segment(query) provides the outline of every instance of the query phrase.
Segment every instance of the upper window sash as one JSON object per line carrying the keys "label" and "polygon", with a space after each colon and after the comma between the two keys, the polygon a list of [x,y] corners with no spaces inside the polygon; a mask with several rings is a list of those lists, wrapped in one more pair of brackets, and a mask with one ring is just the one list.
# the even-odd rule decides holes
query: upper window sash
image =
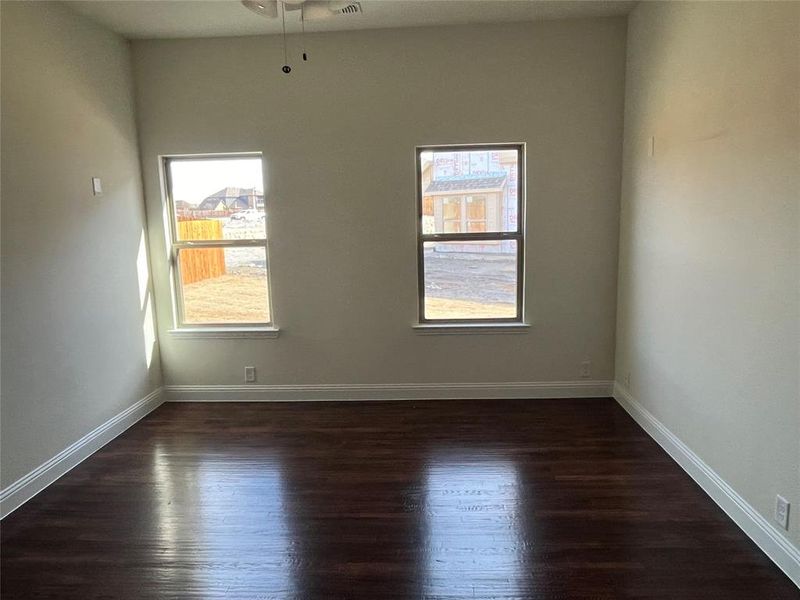
{"label": "upper window sash", "polygon": [[[257,186],[248,188],[222,188],[217,195],[207,196],[199,205],[191,206],[191,212],[178,206],[182,198],[175,198],[172,164],[189,164],[193,161],[232,161],[252,159],[262,160],[261,153],[238,153],[236,154],[177,156],[168,156],[163,158],[163,168],[169,217],[169,229],[172,243],[180,247],[185,242],[245,242],[266,241],[266,213],[265,192],[260,190]],[[202,223],[184,221],[179,218],[182,212],[189,214],[194,218],[230,215],[231,222],[236,221],[247,227],[242,227],[242,237],[224,239],[221,227],[218,222],[212,220]]]}
{"label": "upper window sash", "polygon": [[[468,197],[482,197],[486,209],[485,222],[488,229],[492,224],[489,215],[493,195],[500,211],[504,205],[503,188],[509,181],[509,174],[502,170],[494,171],[488,170],[490,164],[486,165],[488,173],[476,174],[475,178],[484,186],[494,186],[476,190],[467,188],[457,189],[460,185],[470,186],[470,181],[464,181],[467,175],[456,177],[440,177],[436,179],[437,186],[432,190],[422,188],[431,186],[433,179],[423,182],[423,167],[422,162],[423,154],[429,153],[433,155],[440,154],[476,152],[498,153],[511,151],[516,153],[516,197],[512,200],[516,208],[517,218],[514,229],[509,228],[503,223],[496,224],[494,230],[479,233],[495,234],[516,232],[522,236],[524,224],[524,143],[502,143],[498,144],[421,146],[416,148],[417,205],[419,234],[428,236],[433,233],[423,231],[423,197],[432,197],[447,200],[460,199],[460,221],[462,226],[476,219],[470,219],[464,214],[469,204],[464,200]],[[445,234],[443,222],[455,220],[442,218],[442,229],[438,230],[438,223],[434,222],[435,234]],[[428,166],[433,170],[436,164]],[[461,167],[473,167],[465,164]],[[492,182],[492,175],[496,181]]]}

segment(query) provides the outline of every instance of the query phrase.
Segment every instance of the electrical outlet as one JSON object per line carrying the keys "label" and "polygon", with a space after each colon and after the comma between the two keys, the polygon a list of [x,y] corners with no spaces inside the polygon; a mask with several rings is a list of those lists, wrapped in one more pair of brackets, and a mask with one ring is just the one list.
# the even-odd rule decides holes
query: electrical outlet
{"label": "electrical outlet", "polygon": [[254,383],[256,380],[256,371],[254,366],[245,366],[245,383]]}
{"label": "electrical outlet", "polygon": [[776,496],[775,513],[774,520],[785,529],[788,529],[790,504],[786,499],[779,495]]}
{"label": "electrical outlet", "polygon": [[580,368],[580,378],[589,378],[591,375],[591,361],[586,360],[581,363]]}
{"label": "electrical outlet", "polygon": [[627,372],[624,377],[624,384],[627,389],[630,390],[631,384],[631,373]]}

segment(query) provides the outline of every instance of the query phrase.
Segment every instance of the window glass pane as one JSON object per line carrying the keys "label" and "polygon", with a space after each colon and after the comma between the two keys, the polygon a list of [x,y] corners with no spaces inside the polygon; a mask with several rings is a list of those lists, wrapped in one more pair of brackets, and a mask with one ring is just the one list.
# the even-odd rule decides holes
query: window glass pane
{"label": "window glass pane", "polygon": [[467,212],[467,218],[470,220],[486,220],[486,196],[475,196],[466,198]]}
{"label": "window glass pane", "polygon": [[486,196],[466,197],[467,217],[467,232],[472,233],[482,233],[487,231]]}
{"label": "window glass pane", "polygon": [[429,319],[470,319],[515,318],[517,314],[517,240],[504,240],[500,241],[461,242],[424,242],[424,318]]}
{"label": "window glass pane", "polygon": [[461,220],[461,198],[442,198],[443,210],[443,218],[446,220]]}
{"label": "window glass pane", "polygon": [[[518,230],[518,166],[519,157],[517,149],[497,149],[493,150],[447,151],[423,151],[420,156],[420,189],[422,193],[422,233],[488,232],[506,232]],[[469,226],[468,221],[480,221],[475,226]],[[459,221],[458,230],[450,221]]]}
{"label": "window glass pane", "polygon": [[261,159],[257,157],[246,158],[170,159],[167,164],[172,197],[175,211],[177,240],[264,239],[266,234],[264,191]]}
{"label": "window glass pane", "polygon": [[265,247],[240,247],[236,248],[225,248],[183,249],[179,250],[180,282],[182,290],[184,324],[195,324],[270,323],[267,277],[266,252]]}

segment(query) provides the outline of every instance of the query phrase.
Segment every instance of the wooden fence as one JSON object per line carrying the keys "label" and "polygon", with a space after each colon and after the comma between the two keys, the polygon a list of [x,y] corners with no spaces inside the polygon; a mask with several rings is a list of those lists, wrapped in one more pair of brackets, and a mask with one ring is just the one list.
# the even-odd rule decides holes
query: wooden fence
{"label": "wooden fence", "polygon": [[[197,249],[183,249],[179,254],[182,284],[188,284],[220,276],[226,273],[224,248],[209,248]],[[223,240],[222,222],[214,220],[178,221],[179,240]]]}
{"label": "wooden fence", "polygon": [[193,209],[189,210],[185,209],[177,209],[177,221],[189,221],[203,219],[225,218],[238,211],[232,210],[201,210]]}

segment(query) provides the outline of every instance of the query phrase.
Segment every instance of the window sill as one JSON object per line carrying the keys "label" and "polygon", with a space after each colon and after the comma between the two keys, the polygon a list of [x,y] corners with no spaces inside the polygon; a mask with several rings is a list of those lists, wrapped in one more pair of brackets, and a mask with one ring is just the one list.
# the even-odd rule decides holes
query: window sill
{"label": "window sill", "polygon": [[177,339],[204,339],[208,338],[227,339],[266,338],[279,338],[280,329],[276,327],[248,328],[223,327],[213,328],[187,328],[171,329],[168,334]]}
{"label": "window sill", "polygon": [[514,323],[460,323],[456,324],[452,323],[447,324],[425,323],[412,325],[416,333],[423,335],[461,335],[484,334],[521,334],[528,333],[530,329],[530,325],[526,323],[512,322]]}

